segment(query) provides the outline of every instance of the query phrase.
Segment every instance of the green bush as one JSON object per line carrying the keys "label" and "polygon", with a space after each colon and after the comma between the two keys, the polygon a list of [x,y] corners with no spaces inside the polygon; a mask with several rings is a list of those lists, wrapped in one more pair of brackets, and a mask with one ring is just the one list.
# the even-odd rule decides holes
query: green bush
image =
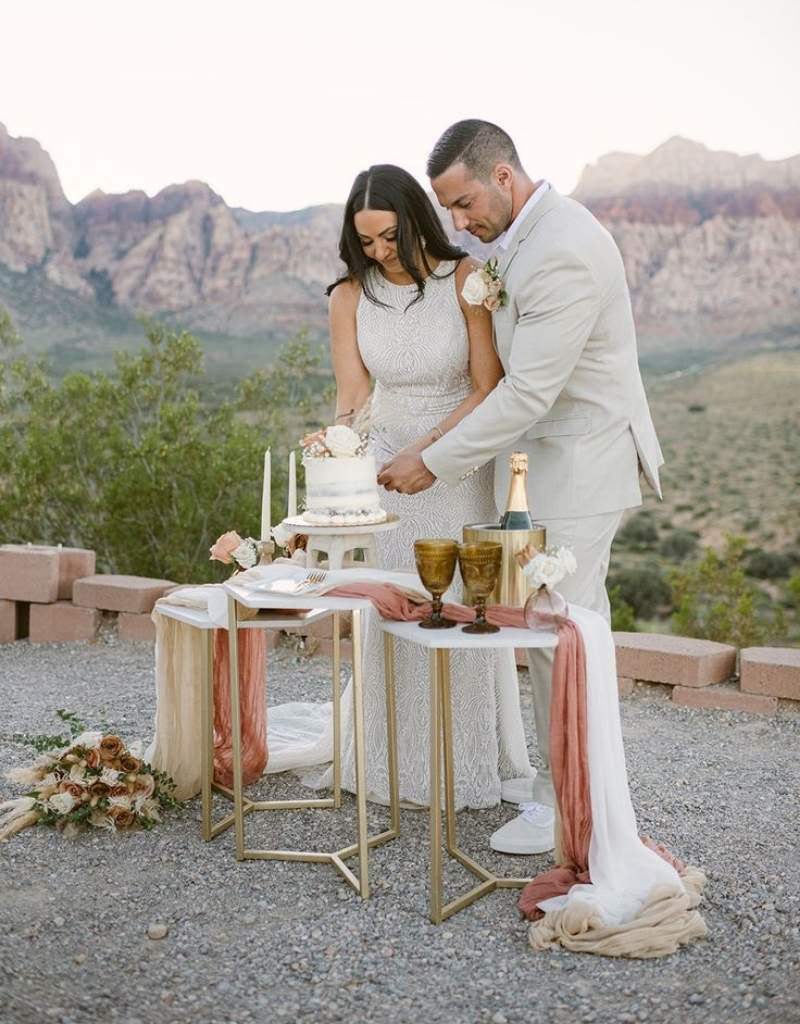
{"label": "green bush", "polygon": [[787,583],[787,591],[790,605],[800,613],[800,572],[794,572]]}
{"label": "green bush", "polygon": [[628,520],[616,534],[615,543],[629,550],[638,551],[652,550],[658,542],[659,537],[656,524],[651,513],[642,511],[636,514]]}
{"label": "green bush", "polygon": [[746,541],[744,537],[728,535],[723,553],[708,548],[701,559],[687,568],[673,571],[670,578],[675,609],[672,621],[674,632],[681,634],[734,644],[740,648],[764,643],[767,639],[783,636],[786,628],[780,608],[772,608],[764,618],[759,616],[760,593],[746,577],[743,561]]}
{"label": "green bush", "polygon": [[698,546],[698,536],[696,532],[681,528],[675,528],[661,539],[658,550],[663,557],[676,561],[683,561],[695,553]]}
{"label": "green bush", "polygon": [[785,553],[756,549],[747,555],[744,565],[748,575],[761,579],[779,579],[787,578],[796,563],[794,556],[790,553]]}
{"label": "green bush", "polygon": [[662,609],[670,607],[671,590],[657,563],[648,561],[646,564],[619,569],[608,576],[610,592],[615,592],[617,601],[626,603],[632,610],[636,618],[649,619],[653,617]]}
{"label": "green bush", "polygon": [[613,631],[632,632],[636,631],[636,618],[634,610],[630,604],[621,597],[621,588],[617,585],[610,588],[608,592],[611,608],[611,627]]}
{"label": "green bush", "polygon": [[244,382],[234,400],[213,405],[203,401],[197,387],[203,383],[201,347],[191,335],[153,323],[145,324],[146,343],[138,355],[117,354],[115,373],[74,373],[54,384],[41,365],[19,356],[6,319],[0,322],[0,344],[6,357],[0,364],[0,534],[4,541],[58,543],[95,548],[100,570],[199,581],[219,578],[220,567],[208,561],[208,548],[220,533],[234,528],[244,535],[258,536],[264,449],[273,446],[272,522],[282,517],[287,459],[277,446],[319,421],[310,416],[321,400],[321,378],[312,372],[317,360],[302,340],[292,343],[274,369]]}

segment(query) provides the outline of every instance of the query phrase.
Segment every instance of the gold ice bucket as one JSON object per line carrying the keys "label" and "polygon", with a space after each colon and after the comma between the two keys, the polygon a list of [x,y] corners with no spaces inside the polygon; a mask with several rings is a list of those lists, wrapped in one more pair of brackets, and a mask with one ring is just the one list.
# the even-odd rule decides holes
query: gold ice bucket
{"label": "gold ice bucket", "polygon": [[[487,606],[496,605],[506,605],[514,607],[522,607],[530,593],[534,590],[516,560],[516,556],[527,544],[538,550],[544,550],[546,546],[546,529],[535,524],[531,530],[501,530],[498,525],[489,523],[463,526],[463,542],[468,543],[487,541],[501,544],[503,548],[501,568],[497,584],[486,602]],[[464,590],[464,601],[471,604],[471,597],[465,585]]]}

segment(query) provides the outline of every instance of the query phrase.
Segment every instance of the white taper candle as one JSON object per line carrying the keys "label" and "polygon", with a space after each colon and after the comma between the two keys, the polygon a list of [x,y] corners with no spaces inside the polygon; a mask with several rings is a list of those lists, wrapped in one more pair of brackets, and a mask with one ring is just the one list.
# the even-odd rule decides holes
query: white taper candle
{"label": "white taper candle", "polygon": [[293,517],[297,515],[297,496],[296,473],[296,452],[292,450],[289,456],[288,504],[288,517]]}
{"label": "white taper candle", "polygon": [[264,456],[264,471],[262,491],[261,522],[261,529],[260,540],[269,540],[271,537],[271,450],[267,449]]}

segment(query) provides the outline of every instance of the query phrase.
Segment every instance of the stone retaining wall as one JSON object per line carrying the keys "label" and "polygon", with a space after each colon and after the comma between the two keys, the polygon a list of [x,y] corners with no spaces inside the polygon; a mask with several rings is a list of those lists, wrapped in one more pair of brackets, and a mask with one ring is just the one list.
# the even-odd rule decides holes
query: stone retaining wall
{"label": "stone retaining wall", "polygon": [[[26,638],[32,643],[94,640],[103,615],[117,615],[119,638],[126,641],[153,642],[155,630],[150,617],[155,602],[177,584],[168,580],[95,573],[95,553],[90,550],[28,545],[0,545],[0,644]],[[735,647],[710,641],[655,633],[619,633],[615,637],[620,696],[635,694],[637,682],[671,686],[673,702],[684,706],[774,714],[780,698],[800,702],[800,648],[751,647],[740,651],[740,676],[736,672],[737,654]],[[331,617],[309,627],[306,643],[309,654],[329,656],[332,648]],[[351,643],[344,639],[341,652],[345,662],[352,659]],[[517,650],[517,664],[527,666],[525,651]],[[349,622],[345,616],[344,633],[349,633]]]}

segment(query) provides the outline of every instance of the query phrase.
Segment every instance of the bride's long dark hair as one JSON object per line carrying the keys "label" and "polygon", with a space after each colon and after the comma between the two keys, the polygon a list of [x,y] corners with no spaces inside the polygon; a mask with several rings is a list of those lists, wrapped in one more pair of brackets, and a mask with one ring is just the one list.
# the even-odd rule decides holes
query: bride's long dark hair
{"label": "bride's long dark hair", "polygon": [[[427,259],[457,261],[468,254],[451,244],[431,202],[422,187],[410,173],[395,165],[379,164],[357,174],[345,206],[338,254],[348,270],[325,290],[328,296],[340,284],[348,280],[358,281],[366,297],[375,304],[384,305],[375,295],[370,282],[369,269],[377,263],[365,255],[354,222],[355,214],[365,209],[394,212],[397,216],[397,251],[400,262],[417,286],[418,292],[414,303],[424,294],[425,277],[434,272]],[[420,260],[426,271],[422,273],[418,264]]]}

